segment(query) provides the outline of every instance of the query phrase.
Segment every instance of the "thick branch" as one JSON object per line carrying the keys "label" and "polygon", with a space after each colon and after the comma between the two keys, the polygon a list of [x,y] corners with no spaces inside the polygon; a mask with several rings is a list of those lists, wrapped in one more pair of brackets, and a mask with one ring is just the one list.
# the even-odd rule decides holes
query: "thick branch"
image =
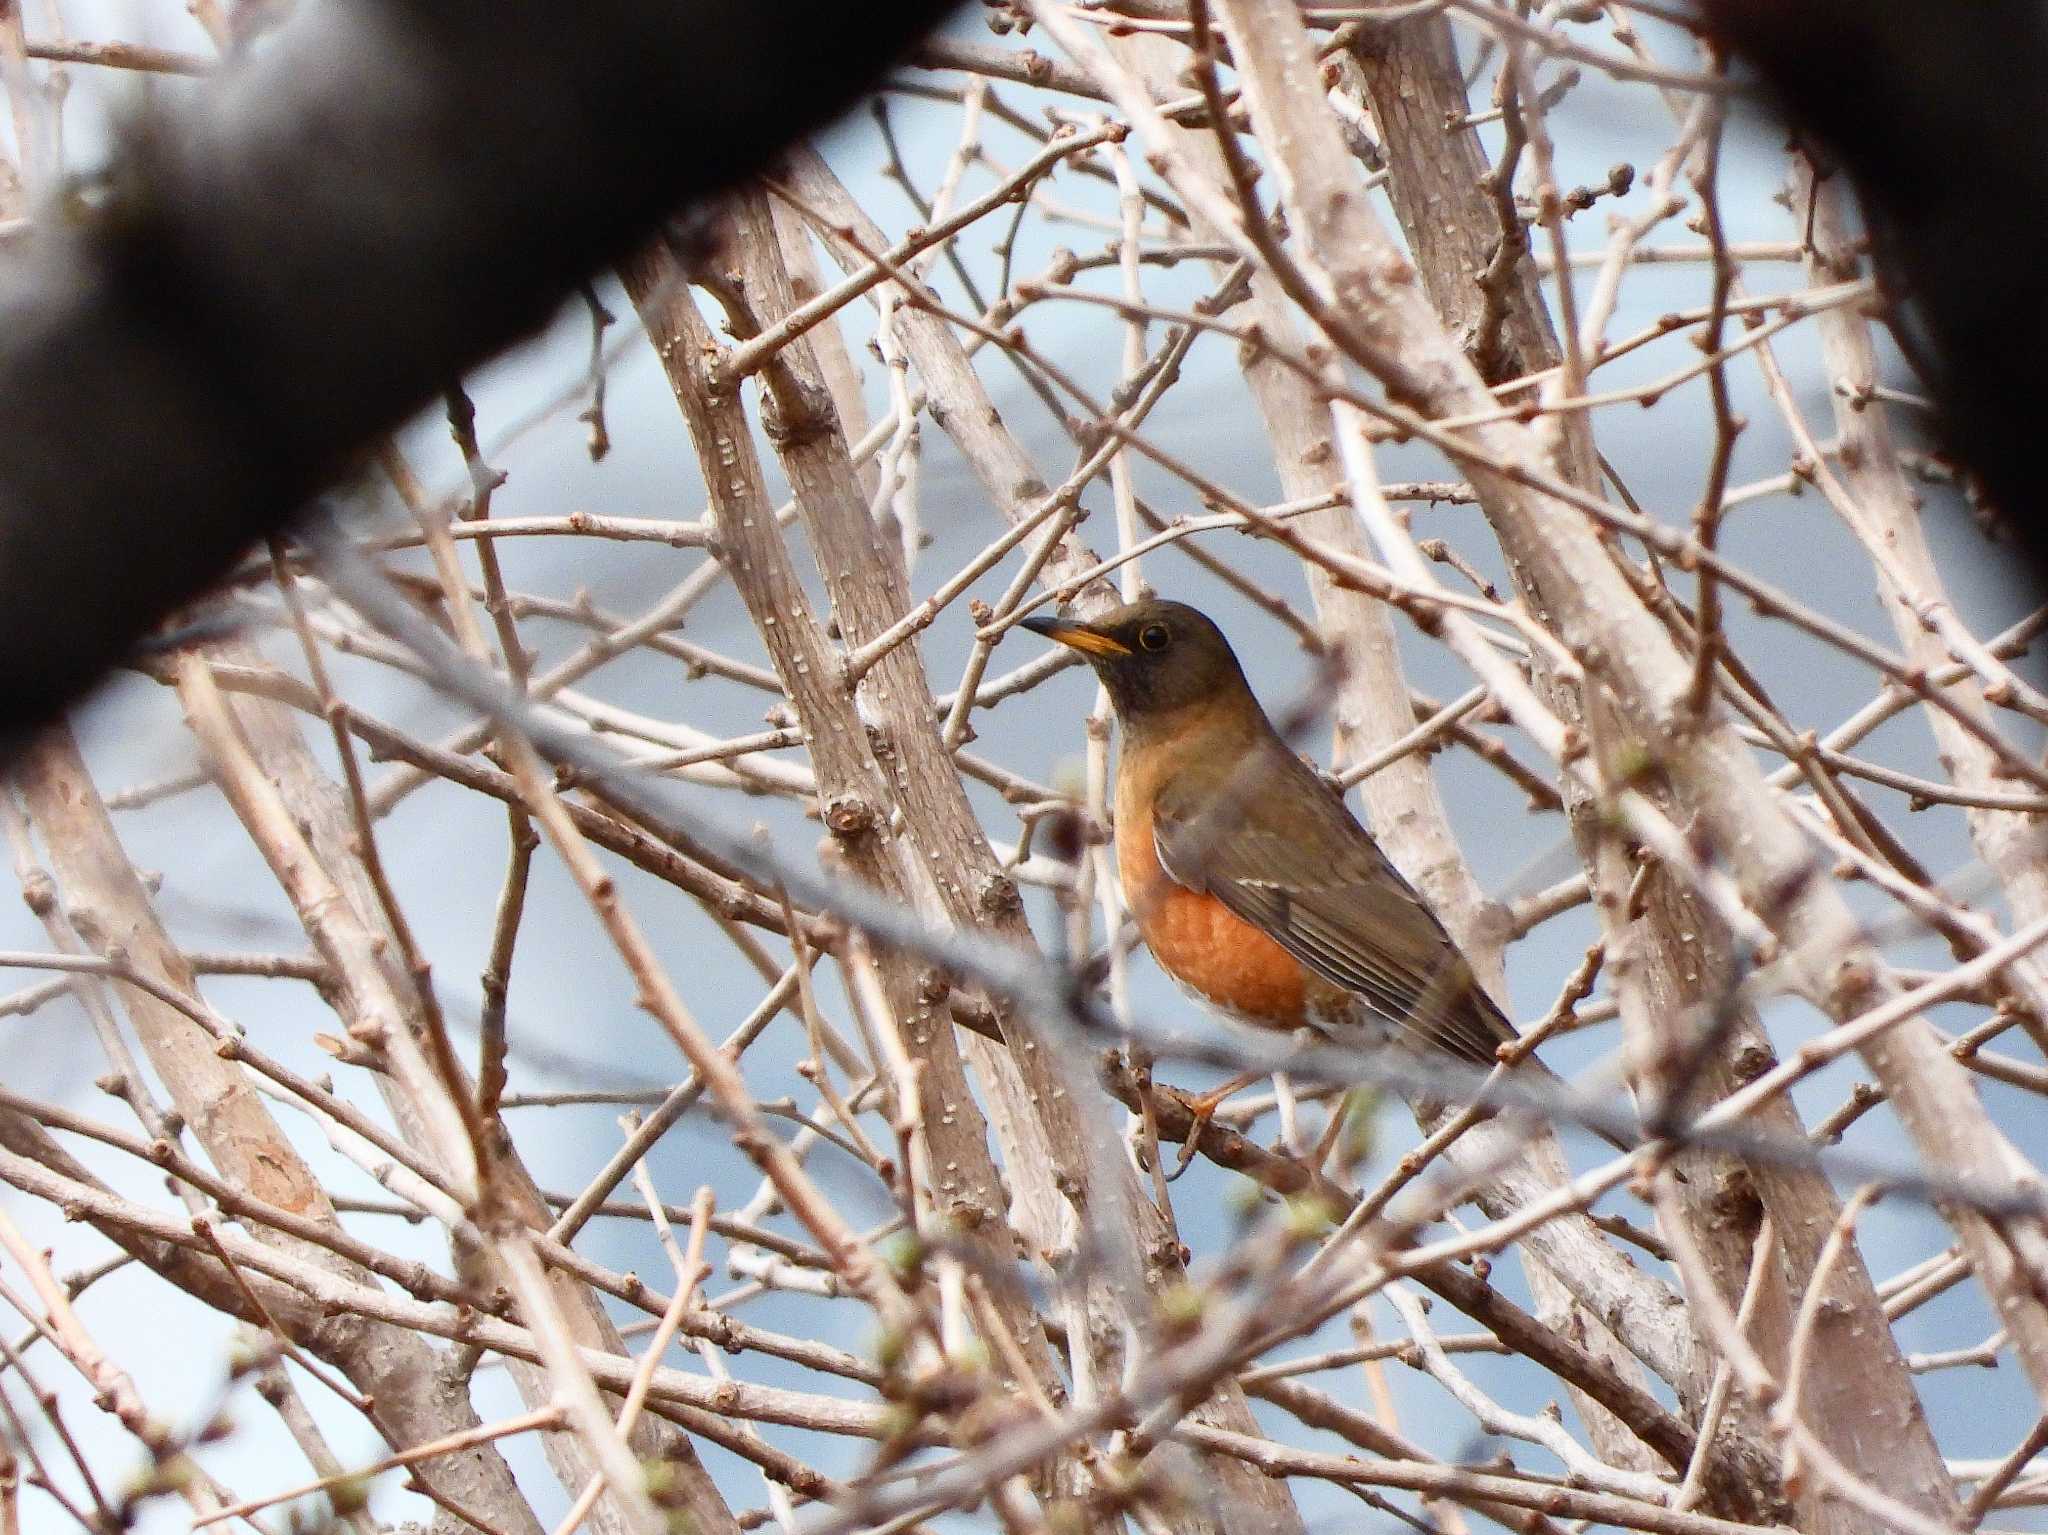
{"label": "thick branch", "polygon": [[178,113],[159,116],[111,172],[112,201],[98,216],[47,220],[8,274],[0,362],[9,446],[0,456],[0,653],[12,658],[0,734],[12,743],[91,683],[149,623],[214,577],[248,543],[289,515],[375,433],[395,425],[453,377],[542,324],[587,272],[644,235],[686,199],[732,182],[840,108],[948,7],[934,0],[885,9],[798,4],[765,31],[748,0],[592,0],[568,10],[536,0],[457,0],[446,4],[307,5]]}

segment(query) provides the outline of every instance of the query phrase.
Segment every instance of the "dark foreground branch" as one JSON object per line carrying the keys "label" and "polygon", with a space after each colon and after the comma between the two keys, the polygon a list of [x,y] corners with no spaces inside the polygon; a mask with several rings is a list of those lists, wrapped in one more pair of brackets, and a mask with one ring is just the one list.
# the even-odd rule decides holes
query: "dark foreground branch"
{"label": "dark foreground branch", "polygon": [[1702,13],[1721,39],[1761,72],[1800,136],[1824,164],[1850,176],[1876,235],[1881,270],[1906,303],[1910,347],[1941,402],[1945,437],[2032,554],[2037,582],[2048,576],[2048,523],[2040,516],[2036,362],[2048,341],[2048,230],[2037,214],[2048,193],[2048,104],[2031,85],[2048,66],[2048,14],[2030,0],[1984,0],[1943,12],[1937,26],[1924,8],[1888,0],[1815,0],[1791,7],[1767,0],[1703,0]]}
{"label": "dark foreground branch", "polygon": [[686,200],[730,184],[836,112],[949,8],[946,0],[857,8],[791,0],[765,29],[751,0],[443,0],[433,3],[306,4],[277,36],[178,110],[153,118],[125,151],[96,210],[69,223],[56,207],[0,279],[0,653],[9,660],[0,727],[10,745],[89,686],[156,618],[197,591],[249,542],[282,523],[375,432],[395,425],[453,377],[540,326],[582,277],[637,242]]}

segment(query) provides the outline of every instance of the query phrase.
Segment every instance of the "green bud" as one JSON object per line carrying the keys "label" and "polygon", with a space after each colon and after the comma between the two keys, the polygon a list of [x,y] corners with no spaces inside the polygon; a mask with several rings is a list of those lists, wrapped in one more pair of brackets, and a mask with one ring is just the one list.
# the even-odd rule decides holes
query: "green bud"
{"label": "green bud", "polygon": [[1336,1220],[1336,1214],[1327,1201],[1315,1194],[1302,1194],[1286,1201],[1286,1231],[1293,1241],[1310,1241],[1322,1236]]}
{"label": "green bud", "polygon": [[1181,1281],[1160,1292],[1156,1305],[1161,1322],[1168,1330],[1177,1333],[1191,1331],[1201,1323],[1207,1308],[1207,1300],[1203,1293],[1191,1284]]}
{"label": "green bud", "polygon": [[337,1481],[328,1488],[327,1495],[334,1519],[342,1519],[365,1509],[369,1503],[371,1480],[368,1476],[356,1475]]}
{"label": "green bud", "polygon": [[913,1285],[920,1277],[927,1250],[923,1240],[916,1232],[904,1231],[896,1234],[881,1246],[880,1255],[889,1266],[899,1281]]}

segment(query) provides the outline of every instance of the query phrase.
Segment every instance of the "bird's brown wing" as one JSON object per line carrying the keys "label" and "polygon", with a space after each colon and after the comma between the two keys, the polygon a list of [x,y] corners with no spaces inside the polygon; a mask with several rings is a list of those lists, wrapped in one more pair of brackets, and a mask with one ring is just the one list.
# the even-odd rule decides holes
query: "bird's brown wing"
{"label": "bird's brown wing", "polygon": [[1469,966],[1436,917],[1350,814],[1338,794],[1289,752],[1273,775],[1233,774],[1222,786],[1184,782],[1165,786],[1153,802],[1153,836],[1161,867],[1177,884],[1215,896],[1231,913],[1261,929],[1318,976],[1360,998],[1422,1048],[1442,1050],[1473,1065],[1493,1066],[1496,1046],[1516,1036],[1513,1027],[1475,981]]}

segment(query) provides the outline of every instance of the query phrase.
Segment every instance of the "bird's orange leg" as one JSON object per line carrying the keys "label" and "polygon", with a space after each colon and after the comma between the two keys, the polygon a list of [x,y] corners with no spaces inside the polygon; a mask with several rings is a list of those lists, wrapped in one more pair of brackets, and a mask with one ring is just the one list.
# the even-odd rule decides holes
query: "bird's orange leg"
{"label": "bird's orange leg", "polygon": [[1264,1077],[1268,1073],[1255,1071],[1241,1074],[1216,1088],[1187,1098],[1193,1114],[1175,1169],[1168,1175],[1168,1182],[1176,1180],[1189,1166],[1197,1152],[1203,1131],[1222,1103],[1248,1086]]}

